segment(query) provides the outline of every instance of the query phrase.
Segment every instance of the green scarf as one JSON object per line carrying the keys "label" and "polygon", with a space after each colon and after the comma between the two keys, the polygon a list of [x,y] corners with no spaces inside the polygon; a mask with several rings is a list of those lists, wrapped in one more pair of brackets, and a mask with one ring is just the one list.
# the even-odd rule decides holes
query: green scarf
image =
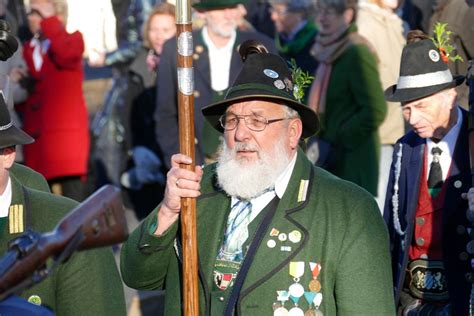
{"label": "green scarf", "polygon": [[318,31],[317,27],[311,22],[307,22],[303,28],[299,30],[293,39],[284,44],[283,45],[278,33],[276,33],[275,40],[278,51],[281,54],[293,56],[298,54],[305,48],[307,44],[313,40],[316,35]]}

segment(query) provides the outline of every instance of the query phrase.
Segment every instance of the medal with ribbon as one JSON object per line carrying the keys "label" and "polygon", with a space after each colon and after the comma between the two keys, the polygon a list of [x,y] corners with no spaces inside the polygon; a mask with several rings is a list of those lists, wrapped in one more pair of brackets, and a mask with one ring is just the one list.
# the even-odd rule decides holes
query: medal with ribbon
{"label": "medal with ribbon", "polygon": [[300,279],[300,277],[304,275],[305,266],[305,262],[301,261],[297,261],[299,262],[290,262],[289,267],[289,274],[292,276],[295,283],[293,284],[289,287],[289,291],[290,295],[299,298],[304,295],[304,287],[299,283]]}
{"label": "medal with ribbon", "polygon": [[304,316],[304,313],[302,309],[300,307],[299,309],[298,303],[300,299],[301,295],[300,297],[296,297],[292,295],[290,295],[290,297],[294,304],[294,307],[289,310],[289,316]]}
{"label": "medal with ribbon", "polygon": [[286,316],[290,313],[288,311],[284,306],[285,302],[289,300],[290,295],[288,291],[280,290],[282,291],[277,291],[277,302],[274,303],[273,306],[274,313],[272,314],[275,316]]}
{"label": "medal with ribbon", "polygon": [[321,290],[321,284],[319,280],[317,280],[318,277],[322,268],[320,264],[319,263],[309,262],[310,267],[312,274],[313,279],[310,282],[308,286],[311,292],[320,292]]}

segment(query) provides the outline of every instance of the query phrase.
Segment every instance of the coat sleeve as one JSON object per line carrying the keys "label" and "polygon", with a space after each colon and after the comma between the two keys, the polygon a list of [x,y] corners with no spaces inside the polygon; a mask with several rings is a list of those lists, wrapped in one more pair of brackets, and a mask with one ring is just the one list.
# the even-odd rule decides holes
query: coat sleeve
{"label": "coat sleeve", "polygon": [[156,236],[152,234],[156,228],[157,213],[160,207],[159,205],[132,233],[123,245],[121,252],[120,267],[123,280],[125,284],[132,288],[146,290],[155,290],[163,288],[168,269],[169,264],[172,258],[176,257],[174,245],[174,241],[178,230],[178,221],[174,224],[161,236]]}
{"label": "coat sleeve", "polygon": [[395,315],[395,309],[392,291],[391,265],[390,260],[389,244],[387,232],[375,200],[363,192],[351,199],[353,203],[346,219],[346,226],[340,251],[336,272],[335,294],[336,298],[338,315],[366,315],[369,310],[371,315]]}
{"label": "coat sleeve", "polygon": [[126,315],[125,301],[123,287],[113,255],[110,248],[99,248],[90,250],[78,252],[71,257],[68,262],[61,267],[58,272],[56,296],[57,304],[56,315],[78,316],[85,315]]}
{"label": "coat sleeve", "polygon": [[352,100],[356,103],[355,106],[358,110],[348,119],[344,122],[339,130],[337,143],[343,144],[346,148],[356,148],[369,137],[378,128],[385,118],[387,110],[387,106],[385,102],[377,68],[376,61],[374,56],[365,45],[356,45],[347,52],[351,61],[350,66],[347,70]]}
{"label": "coat sleeve", "polygon": [[176,57],[176,41],[173,39],[165,43],[162,54],[157,76],[157,94],[156,107],[154,115],[155,121],[155,134],[157,142],[163,154],[164,163],[168,170],[171,166],[171,156],[179,151],[178,109],[177,98]]}
{"label": "coat sleeve", "polygon": [[41,28],[46,38],[51,41],[48,53],[52,61],[58,68],[71,69],[75,69],[82,66],[82,57],[84,50],[84,41],[81,33],[77,31],[69,34],[62,23],[56,16],[43,19],[41,23]]}

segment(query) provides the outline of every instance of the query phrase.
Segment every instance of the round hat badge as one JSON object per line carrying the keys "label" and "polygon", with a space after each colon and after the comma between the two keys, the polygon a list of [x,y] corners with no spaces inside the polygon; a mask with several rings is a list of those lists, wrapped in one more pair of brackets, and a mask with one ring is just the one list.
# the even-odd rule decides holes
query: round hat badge
{"label": "round hat badge", "polygon": [[283,81],[278,79],[279,80],[274,81],[274,86],[279,89],[282,90],[286,88],[286,87]]}
{"label": "round hat badge", "polygon": [[440,60],[440,56],[438,52],[436,50],[432,49],[431,49],[428,54],[429,54],[429,58],[434,62],[438,62]]}
{"label": "round hat badge", "polygon": [[263,71],[266,76],[271,78],[275,79],[279,77],[279,74],[275,71],[271,69],[264,69]]}

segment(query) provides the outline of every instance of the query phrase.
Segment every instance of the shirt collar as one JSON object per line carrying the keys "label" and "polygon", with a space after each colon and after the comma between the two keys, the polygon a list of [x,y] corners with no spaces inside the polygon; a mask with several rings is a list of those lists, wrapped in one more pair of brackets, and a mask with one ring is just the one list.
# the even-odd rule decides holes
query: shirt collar
{"label": "shirt collar", "polygon": [[3,194],[1,195],[0,196],[0,218],[3,217],[7,217],[9,212],[9,208],[11,203],[12,197],[12,189],[10,177],[8,177],[8,182]]}

